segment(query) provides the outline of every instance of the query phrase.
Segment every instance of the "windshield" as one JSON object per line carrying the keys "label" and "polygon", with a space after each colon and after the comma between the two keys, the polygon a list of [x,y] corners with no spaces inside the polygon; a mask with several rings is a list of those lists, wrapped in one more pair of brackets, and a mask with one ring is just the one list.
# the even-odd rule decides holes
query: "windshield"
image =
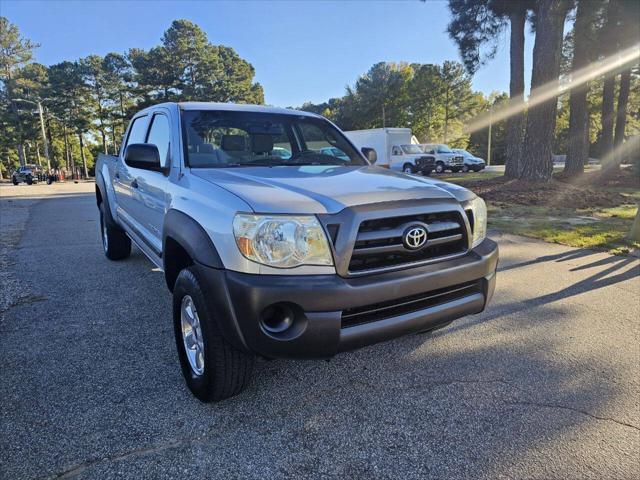
{"label": "windshield", "polygon": [[184,126],[186,131],[188,166],[198,168],[212,168],[254,166],[347,165],[366,165],[367,163],[341,133],[326,120],[301,115],[277,114],[253,112],[209,111],[194,111],[183,112]]}
{"label": "windshield", "polygon": [[454,153],[448,146],[444,145],[438,145],[438,152],[441,153]]}
{"label": "windshield", "polygon": [[417,145],[402,145],[401,147],[405,154],[418,154],[423,153],[421,148]]}

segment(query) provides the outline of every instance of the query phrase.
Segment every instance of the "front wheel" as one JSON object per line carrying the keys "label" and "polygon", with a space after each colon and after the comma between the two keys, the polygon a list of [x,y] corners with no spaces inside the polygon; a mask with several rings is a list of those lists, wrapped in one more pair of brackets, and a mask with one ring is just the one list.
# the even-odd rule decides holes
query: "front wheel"
{"label": "front wheel", "polygon": [[240,393],[249,384],[254,362],[254,356],[239,350],[229,343],[222,335],[200,283],[196,267],[190,267],[181,271],[175,283],[173,294],[173,316],[176,345],[183,375],[190,391],[200,400],[204,402],[220,401]]}
{"label": "front wheel", "polygon": [[107,218],[107,214],[104,202],[100,204],[100,222],[102,243],[104,252],[107,257],[112,260],[117,260],[125,258],[129,256],[131,251],[131,240],[122,230],[111,226]]}
{"label": "front wheel", "polygon": [[406,163],[408,164],[404,164],[403,169],[403,173],[408,174],[414,174],[415,172],[415,168],[413,165]]}
{"label": "front wheel", "polygon": [[20,183],[19,182],[15,176],[13,177],[12,178],[12,182],[14,186],[16,186]]}
{"label": "front wheel", "polygon": [[469,172],[469,166],[465,165],[462,168],[462,172],[466,173]]}
{"label": "front wheel", "polygon": [[33,178],[30,176],[29,176],[26,178],[26,182],[28,185],[32,185],[33,183]]}

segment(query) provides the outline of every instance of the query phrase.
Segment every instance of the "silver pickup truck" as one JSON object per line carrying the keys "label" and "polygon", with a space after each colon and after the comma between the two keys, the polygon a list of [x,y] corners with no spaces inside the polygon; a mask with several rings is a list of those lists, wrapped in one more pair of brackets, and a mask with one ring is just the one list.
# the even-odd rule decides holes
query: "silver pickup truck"
{"label": "silver pickup truck", "polygon": [[478,196],[459,186],[375,167],[376,152],[365,147],[359,152],[335,125],[316,114],[259,106],[204,103],[165,103],[142,110],[131,119],[119,156],[100,155],[96,169],[96,194],[104,252],[109,259],[118,260],[130,255],[132,241],[160,269],[173,296],[173,321],[179,360],[188,388],[202,401],[220,400],[239,393],[249,382],[255,355],[271,358],[322,358],[404,335],[434,330],[464,315],[481,312],[493,295],[498,257],[497,245],[486,237],[486,206]]}

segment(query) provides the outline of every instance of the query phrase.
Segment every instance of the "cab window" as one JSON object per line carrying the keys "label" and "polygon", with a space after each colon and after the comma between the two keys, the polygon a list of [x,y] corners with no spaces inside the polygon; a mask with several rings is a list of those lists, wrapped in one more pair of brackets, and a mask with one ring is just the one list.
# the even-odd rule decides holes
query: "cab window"
{"label": "cab window", "polygon": [[142,116],[134,119],[132,122],[127,140],[127,145],[131,144],[140,143],[144,143],[147,129],[147,116]]}
{"label": "cab window", "polygon": [[167,116],[160,114],[154,114],[148,135],[146,143],[153,144],[158,148],[161,165],[166,165],[169,150],[170,138],[170,128]]}
{"label": "cab window", "polygon": [[392,151],[392,155],[403,155],[402,150],[401,148],[397,146],[393,146]]}

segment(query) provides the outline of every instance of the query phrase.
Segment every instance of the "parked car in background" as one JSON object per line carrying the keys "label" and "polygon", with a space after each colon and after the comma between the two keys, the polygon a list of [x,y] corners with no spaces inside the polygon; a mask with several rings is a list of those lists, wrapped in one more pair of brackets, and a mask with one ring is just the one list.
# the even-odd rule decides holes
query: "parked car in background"
{"label": "parked car in background", "polygon": [[[435,330],[462,316],[482,312],[494,293],[498,255],[497,243],[486,237],[487,211],[483,200],[467,189],[449,183],[395,172],[372,165],[377,154],[370,148],[356,149],[338,128],[324,118],[311,113],[260,106],[193,102],[160,104],[137,113],[130,123],[119,156],[99,155],[96,167],[96,194],[104,254],[113,261],[128,257],[133,241],[164,274],[166,284],[173,296],[173,322],[177,350],[185,381],[195,396],[204,401],[222,400],[240,392],[248,384],[255,356],[270,358],[326,359],[340,353],[402,336]],[[273,152],[276,147],[292,152],[288,160]],[[318,152],[336,147],[339,157]]]}
{"label": "parked car in background", "polygon": [[486,163],[484,159],[475,156],[469,152],[463,149],[451,149],[456,153],[463,155],[463,164],[462,171],[465,172],[472,171],[477,172],[484,169],[486,165]]}
{"label": "parked car in background", "polygon": [[41,179],[44,174],[44,172],[41,168],[36,165],[30,165],[20,166],[12,175],[12,182],[15,186],[23,182],[29,185],[36,183]]}
{"label": "parked car in background", "polygon": [[448,170],[456,173],[462,170],[463,166],[463,158],[461,154],[456,153],[445,144],[424,144],[421,146],[425,154],[426,153],[435,156],[435,166],[434,168],[436,173],[442,173]]}
{"label": "parked car in background", "polygon": [[376,150],[377,156],[376,165],[389,168],[396,171],[401,171],[408,174],[422,173],[428,176],[435,167],[435,156],[425,155],[419,145],[418,141],[409,128],[379,128],[374,129],[350,131],[344,132],[357,148],[372,148]]}

